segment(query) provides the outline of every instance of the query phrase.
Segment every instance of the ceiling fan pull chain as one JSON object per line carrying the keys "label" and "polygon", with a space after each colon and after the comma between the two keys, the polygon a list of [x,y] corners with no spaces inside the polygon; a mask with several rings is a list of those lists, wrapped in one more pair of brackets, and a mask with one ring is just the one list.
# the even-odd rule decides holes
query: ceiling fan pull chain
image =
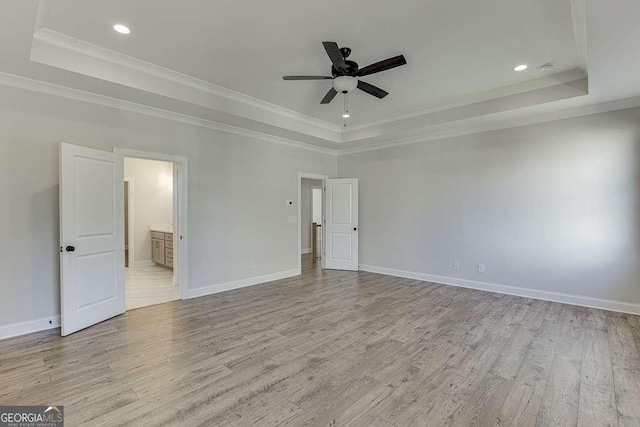
{"label": "ceiling fan pull chain", "polygon": [[345,92],[343,93],[344,97],[344,112],[342,116],[344,120],[343,121],[343,126],[346,127],[347,125],[347,120],[350,116],[349,110],[348,107],[348,92]]}

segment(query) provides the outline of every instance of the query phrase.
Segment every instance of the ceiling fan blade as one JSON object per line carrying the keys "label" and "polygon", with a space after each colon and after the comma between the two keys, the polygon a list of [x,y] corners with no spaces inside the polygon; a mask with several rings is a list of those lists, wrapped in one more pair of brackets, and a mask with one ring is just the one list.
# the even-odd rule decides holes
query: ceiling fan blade
{"label": "ceiling fan blade", "polygon": [[337,91],[333,88],[331,88],[324,97],[321,101],[321,104],[327,104],[331,102],[337,94]]}
{"label": "ceiling fan blade", "polygon": [[328,76],[283,76],[283,80],[332,80],[333,78],[334,77]]}
{"label": "ceiling fan blade", "polygon": [[372,64],[361,69],[357,72],[356,76],[364,76],[384,71],[400,66],[405,65],[407,62],[403,55],[398,56],[394,57]]}
{"label": "ceiling fan blade", "polygon": [[324,41],[323,45],[335,68],[339,72],[344,75],[346,68],[346,64],[341,52],[336,42],[328,42]]}
{"label": "ceiling fan blade", "polygon": [[363,81],[358,81],[358,83],[357,87],[361,90],[380,99],[381,99],[388,95],[388,92],[385,91],[375,86],[370,84]]}

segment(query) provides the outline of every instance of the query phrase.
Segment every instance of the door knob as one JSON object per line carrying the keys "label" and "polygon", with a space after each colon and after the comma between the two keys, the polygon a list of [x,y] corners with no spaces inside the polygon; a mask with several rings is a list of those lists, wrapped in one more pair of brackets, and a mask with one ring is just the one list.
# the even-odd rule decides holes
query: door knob
{"label": "door knob", "polygon": [[65,246],[67,247],[65,248],[67,252],[73,252],[75,251],[75,247],[70,245],[69,246]]}
{"label": "door knob", "polygon": [[355,227],[354,226],[353,231],[357,231],[357,228]]}

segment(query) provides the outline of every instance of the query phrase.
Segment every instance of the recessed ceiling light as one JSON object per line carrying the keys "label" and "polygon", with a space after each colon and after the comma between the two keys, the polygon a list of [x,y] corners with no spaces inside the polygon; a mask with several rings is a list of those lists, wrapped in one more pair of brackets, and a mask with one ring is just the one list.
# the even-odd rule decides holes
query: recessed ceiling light
{"label": "recessed ceiling light", "polygon": [[350,114],[346,113],[341,116],[344,118],[349,118],[350,116]]}
{"label": "recessed ceiling light", "polygon": [[538,68],[543,71],[550,71],[554,68],[554,64],[552,63],[545,63]]}
{"label": "recessed ceiling light", "polygon": [[514,68],[514,71],[523,71],[527,69],[528,67],[527,65],[523,64],[521,65],[519,65]]}
{"label": "recessed ceiling light", "polygon": [[130,33],[130,29],[126,26],[122,24],[117,24],[113,26],[113,29],[117,32],[121,34],[125,34],[125,35]]}

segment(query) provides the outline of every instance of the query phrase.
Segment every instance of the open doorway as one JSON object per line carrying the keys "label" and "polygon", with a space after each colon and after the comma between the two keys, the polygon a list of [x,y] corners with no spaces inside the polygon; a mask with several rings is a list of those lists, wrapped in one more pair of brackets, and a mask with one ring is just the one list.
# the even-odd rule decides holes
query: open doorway
{"label": "open doorway", "polygon": [[302,273],[311,269],[321,268],[323,265],[323,220],[324,210],[323,206],[324,200],[323,187],[326,176],[320,175],[300,173],[299,176],[298,208],[299,228],[298,232],[299,258],[299,262],[300,272]]}
{"label": "open doorway", "polygon": [[303,178],[301,186],[301,222],[300,220],[302,238],[301,243],[301,251],[302,255],[310,254],[310,258],[315,264],[321,257],[320,249],[321,245],[322,209],[322,181],[318,180]]}
{"label": "open doorway", "polygon": [[163,303],[180,299],[180,293],[176,276],[178,259],[174,254],[175,240],[175,218],[177,210],[174,183],[175,166],[173,162],[128,157],[124,157],[125,260],[125,289],[127,310]]}

